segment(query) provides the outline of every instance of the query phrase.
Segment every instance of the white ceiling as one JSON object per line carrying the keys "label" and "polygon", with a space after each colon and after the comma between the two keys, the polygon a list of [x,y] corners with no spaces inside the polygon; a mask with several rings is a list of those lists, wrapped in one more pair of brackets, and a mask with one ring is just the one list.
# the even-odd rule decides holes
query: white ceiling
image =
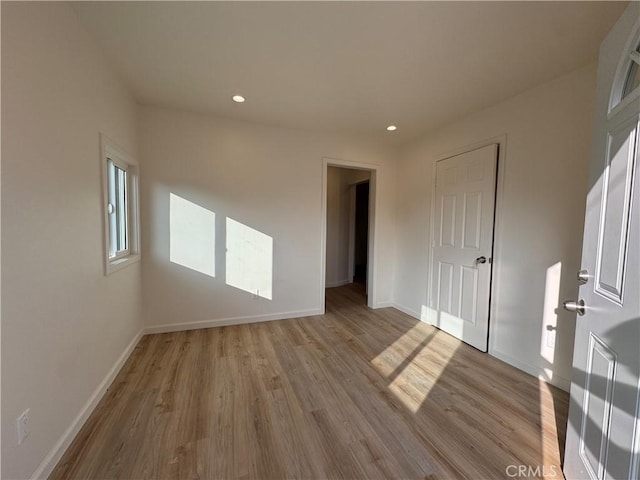
{"label": "white ceiling", "polygon": [[[623,10],[627,2],[548,2],[83,2],[73,4],[80,19],[99,42],[140,103],[158,105],[211,113],[224,117],[287,126],[373,135],[395,142],[406,141],[434,127],[514,95],[595,60],[600,42]],[[238,92],[248,98],[244,104],[235,104],[230,97]],[[391,122],[399,127],[393,134],[384,130]]]}

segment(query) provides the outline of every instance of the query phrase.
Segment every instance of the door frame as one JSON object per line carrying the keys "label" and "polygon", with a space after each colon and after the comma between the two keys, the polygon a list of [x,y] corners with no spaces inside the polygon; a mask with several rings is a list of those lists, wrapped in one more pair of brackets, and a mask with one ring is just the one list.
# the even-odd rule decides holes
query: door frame
{"label": "door frame", "polygon": [[376,218],[376,213],[378,204],[377,181],[379,165],[344,160],[327,157],[322,157],[321,218],[321,240],[320,257],[321,279],[319,291],[319,300],[320,310],[325,313],[326,264],[327,224],[327,178],[329,166],[360,170],[370,171],[369,212],[368,245],[367,272],[367,307],[372,308],[378,308],[376,281],[377,266]]}
{"label": "door frame", "polygon": [[[500,273],[502,262],[502,251],[500,247],[502,240],[502,214],[503,208],[504,174],[506,163],[507,133],[489,138],[452,150],[437,156],[431,166],[431,196],[430,200],[431,206],[430,211],[427,262],[427,281],[426,304],[430,306],[432,301],[433,269],[433,250],[432,246],[435,240],[436,176],[436,168],[439,161],[443,160],[494,144],[498,144],[498,153],[496,169],[496,184],[494,212],[491,275],[488,328],[489,332],[487,351],[491,356],[496,356],[494,330],[492,326],[499,295]],[[424,307],[421,316],[421,320],[431,324],[427,311]]]}

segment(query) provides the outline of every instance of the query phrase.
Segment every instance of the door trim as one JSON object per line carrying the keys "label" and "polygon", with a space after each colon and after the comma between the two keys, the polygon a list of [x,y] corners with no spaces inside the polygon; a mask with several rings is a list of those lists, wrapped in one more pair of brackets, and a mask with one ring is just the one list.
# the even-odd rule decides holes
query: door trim
{"label": "door trim", "polygon": [[[432,245],[435,239],[436,177],[436,168],[439,161],[443,160],[494,144],[498,145],[497,169],[494,214],[494,225],[492,263],[489,308],[489,329],[488,348],[487,353],[497,357],[495,348],[494,331],[492,325],[498,301],[500,273],[501,259],[502,252],[500,248],[502,237],[502,221],[504,181],[504,168],[506,163],[507,133],[489,138],[446,152],[437,156],[431,166],[431,206],[430,210],[427,264],[427,284],[426,301],[428,306],[432,299],[432,284],[433,252]],[[426,321],[426,315],[421,313],[422,320]]]}
{"label": "door trim", "polygon": [[638,390],[639,394],[636,403],[635,424],[632,445],[630,470],[631,474],[630,478],[638,478],[640,471],[640,379],[639,377],[638,386]]}
{"label": "door trim", "polygon": [[377,297],[376,279],[377,275],[376,222],[376,213],[378,205],[377,182],[379,165],[344,160],[327,157],[322,157],[321,222],[321,240],[320,257],[321,279],[319,293],[319,301],[320,309],[324,315],[325,309],[326,265],[327,221],[327,178],[329,166],[368,171],[370,172],[369,213],[368,246],[367,289],[367,306],[372,309],[379,308]]}

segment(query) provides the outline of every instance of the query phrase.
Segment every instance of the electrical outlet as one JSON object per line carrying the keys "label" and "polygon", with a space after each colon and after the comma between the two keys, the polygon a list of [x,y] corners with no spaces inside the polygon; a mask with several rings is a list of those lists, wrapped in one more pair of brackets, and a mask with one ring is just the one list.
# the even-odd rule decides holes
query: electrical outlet
{"label": "electrical outlet", "polygon": [[552,330],[548,330],[547,335],[547,339],[546,343],[548,348],[553,348],[555,347],[556,339],[556,330],[554,329]]}
{"label": "electrical outlet", "polygon": [[30,431],[29,418],[30,409],[26,409],[17,419],[17,437],[18,445],[22,444],[29,435]]}

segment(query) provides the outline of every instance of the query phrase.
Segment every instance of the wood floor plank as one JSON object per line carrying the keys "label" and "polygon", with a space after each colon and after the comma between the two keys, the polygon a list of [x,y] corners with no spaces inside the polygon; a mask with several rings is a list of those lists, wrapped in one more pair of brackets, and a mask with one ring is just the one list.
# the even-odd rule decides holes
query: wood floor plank
{"label": "wood floor plank", "polygon": [[364,292],[356,284],[327,290],[326,315],[305,318],[144,336],[105,395],[49,478],[54,479],[381,479],[389,478],[426,479],[507,479],[507,465],[540,466],[539,472],[560,472],[569,395],[392,308],[373,310],[366,308]]}

